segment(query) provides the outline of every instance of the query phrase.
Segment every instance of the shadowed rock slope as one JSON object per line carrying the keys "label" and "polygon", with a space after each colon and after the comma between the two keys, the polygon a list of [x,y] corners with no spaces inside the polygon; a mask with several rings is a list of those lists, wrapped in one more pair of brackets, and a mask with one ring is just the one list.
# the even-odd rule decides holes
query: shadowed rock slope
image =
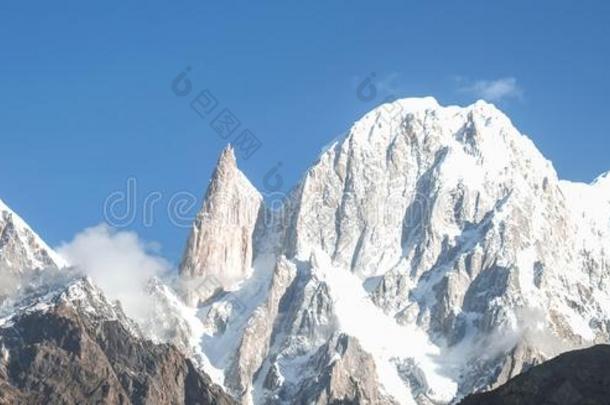
{"label": "shadowed rock slope", "polygon": [[509,381],[493,391],[471,395],[461,402],[461,405],[497,405],[501,404],[538,405],[546,404],[569,405],[595,405],[610,404],[610,345],[598,345],[587,349],[568,352],[533,368]]}
{"label": "shadowed rock slope", "polygon": [[96,288],[86,280],[81,280],[50,301],[46,297],[27,307],[23,308],[0,328],[0,404],[58,404],[63,403],[146,404],[207,404],[228,405],[236,403],[215,385],[173,346],[155,344],[140,337],[135,325],[125,318],[120,309],[106,301]]}

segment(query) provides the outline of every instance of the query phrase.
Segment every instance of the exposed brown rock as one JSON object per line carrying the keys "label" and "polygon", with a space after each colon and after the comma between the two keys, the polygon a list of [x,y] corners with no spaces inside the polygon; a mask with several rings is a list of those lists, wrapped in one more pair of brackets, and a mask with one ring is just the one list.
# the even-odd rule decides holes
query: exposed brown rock
{"label": "exposed brown rock", "polygon": [[158,345],[134,335],[120,319],[108,320],[92,319],[86,312],[68,303],[60,303],[48,310],[31,312],[17,316],[12,327],[0,329],[0,404],[104,403],[109,404],[209,404],[228,405],[236,403],[201,372],[172,345]]}

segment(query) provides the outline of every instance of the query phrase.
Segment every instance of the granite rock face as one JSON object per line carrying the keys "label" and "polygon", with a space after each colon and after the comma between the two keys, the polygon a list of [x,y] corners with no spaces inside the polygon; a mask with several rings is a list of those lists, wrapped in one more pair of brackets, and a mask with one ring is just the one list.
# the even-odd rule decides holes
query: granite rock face
{"label": "granite rock face", "polygon": [[276,264],[269,288],[269,294],[250,316],[241,336],[241,340],[233,362],[228,373],[230,382],[234,382],[233,389],[239,392],[248,393],[252,390],[251,385],[255,375],[262,365],[269,352],[274,325],[274,321],[278,316],[280,301],[296,277],[296,270],[288,261],[280,259]]}
{"label": "granite rock face", "polygon": [[309,380],[305,380],[295,397],[295,403],[323,405],[328,404],[392,404],[391,400],[382,396],[376,378],[375,363],[371,355],[365,352],[356,339],[343,334],[333,336],[325,345],[324,344],[310,360],[310,368],[314,370],[321,370],[320,374]]}
{"label": "granite rock face", "polygon": [[204,301],[220,289],[228,288],[248,276],[253,257],[253,245],[252,238],[262,202],[262,197],[249,181],[237,168],[233,149],[229,147],[222,152],[204,200],[204,205],[193,225],[180,269],[185,285],[185,292],[188,301],[195,302]]}

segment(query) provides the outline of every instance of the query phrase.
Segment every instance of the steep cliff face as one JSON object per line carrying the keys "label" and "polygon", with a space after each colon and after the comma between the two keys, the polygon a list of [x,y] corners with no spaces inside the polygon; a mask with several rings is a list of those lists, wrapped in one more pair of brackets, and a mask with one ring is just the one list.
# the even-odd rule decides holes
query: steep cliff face
{"label": "steep cliff face", "polygon": [[253,255],[253,235],[263,198],[237,167],[233,150],[230,146],[222,152],[204,200],[204,204],[192,228],[180,269],[184,281],[187,298],[191,302],[205,301],[219,289],[227,289],[247,277],[251,271]]}
{"label": "steep cliff face", "polygon": [[[570,348],[609,340],[610,212],[610,192],[606,175],[590,185],[560,181],[552,166],[527,137],[519,133],[506,116],[490,104],[479,102],[467,107],[441,107],[433,98],[400,100],[375,109],[353,125],[344,138],[329,147],[286,200],[282,210],[271,212],[260,204],[257,193],[249,192],[250,209],[264,210],[265,221],[248,221],[253,251],[222,242],[236,257],[233,263],[252,262],[252,274],[198,308],[208,336],[201,345],[215,367],[226,370],[225,383],[244,403],[287,402],[287,393],[306,392],[307,375],[321,382],[328,368],[313,360],[340,333],[355,339],[376,366],[358,377],[360,385],[378,384],[383,400],[405,403],[447,402],[472,391],[493,387],[533,365]],[[277,283],[278,268],[292,269],[286,282]],[[228,347],[230,355],[217,353],[219,346]],[[213,243],[233,237],[227,231]],[[241,200],[228,205],[234,208],[247,204]],[[188,250],[184,262],[192,260]]]}
{"label": "steep cliff face", "polygon": [[173,346],[155,344],[144,339],[137,326],[125,317],[119,307],[110,303],[88,280],[76,280],[56,291],[41,290],[32,292],[21,301],[17,301],[10,315],[0,320],[0,402],[15,404],[49,403],[186,404],[231,404],[236,403],[215,385]]}

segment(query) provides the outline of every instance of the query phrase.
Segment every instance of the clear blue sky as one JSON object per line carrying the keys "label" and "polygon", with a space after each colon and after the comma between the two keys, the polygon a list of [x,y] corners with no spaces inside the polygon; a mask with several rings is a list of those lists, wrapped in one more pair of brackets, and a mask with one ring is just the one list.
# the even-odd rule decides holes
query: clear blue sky
{"label": "clear blue sky", "polygon": [[[163,255],[177,262],[188,230],[171,224],[164,209],[171,195],[182,190],[202,196],[219,153],[226,143],[210,127],[211,119],[198,116],[189,106],[190,97],[178,98],[171,90],[172,79],[188,65],[194,94],[208,87],[222,108],[227,108],[263,143],[260,150],[240,165],[256,186],[262,187],[264,174],[279,161],[286,191],[316,158],[321,148],[387,95],[436,97],[442,104],[469,104],[480,96],[491,98],[510,115],[517,127],[531,137],[564,178],[588,182],[609,168],[610,8],[608,1],[467,1],[400,1],[238,2],[170,1],[130,2],[41,2],[19,1],[0,4],[0,154],[1,158],[0,197],[26,218],[53,246],[71,238],[76,232],[103,221],[103,203],[111,192],[126,189],[127,177],[137,178],[137,213],[140,217],[144,198],[155,190],[163,194],[150,227],[137,218],[130,227],[146,239],[161,242]],[[373,72],[380,92],[376,100],[364,101],[355,96],[358,83]]]}

